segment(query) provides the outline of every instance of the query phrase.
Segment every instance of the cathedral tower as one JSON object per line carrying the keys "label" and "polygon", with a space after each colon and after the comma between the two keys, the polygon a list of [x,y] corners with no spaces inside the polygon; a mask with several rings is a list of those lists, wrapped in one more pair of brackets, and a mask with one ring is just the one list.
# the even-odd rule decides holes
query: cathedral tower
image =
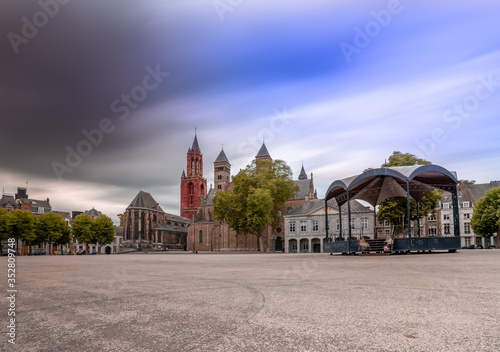
{"label": "cathedral tower", "polygon": [[201,153],[196,134],[191,148],[188,149],[187,156],[187,176],[184,170],[181,179],[181,187],[180,216],[193,219],[197,209],[201,206],[202,200],[206,198],[207,192],[207,180],[203,176],[203,154]]}
{"label": "cathedral tower", "polygon": [[223,149],[222,149],[219,155],[214,163],[214,174],[215,192],[221,191],[225,191],[230,182],[230,171],[231,165],[228,160]]}

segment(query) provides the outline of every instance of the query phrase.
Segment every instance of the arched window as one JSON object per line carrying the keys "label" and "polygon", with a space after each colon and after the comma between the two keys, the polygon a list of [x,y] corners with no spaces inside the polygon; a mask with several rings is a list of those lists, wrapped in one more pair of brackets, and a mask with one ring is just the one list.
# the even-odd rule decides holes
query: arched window
{"label": "arched window", "polygon": [[199,232],[199,242],[200,244],[203,243],[203,232],[201,229]]}
{"label": "arched window", "polygon": [[133,239],[136,240],[138,239],[139,225],[139,213],[136,211],[134,215],[134,230]]}
{"label": "arched window", "polygon": [[198,175],[199,165],[198,159],[196,159],[195,164],[195,175]]}

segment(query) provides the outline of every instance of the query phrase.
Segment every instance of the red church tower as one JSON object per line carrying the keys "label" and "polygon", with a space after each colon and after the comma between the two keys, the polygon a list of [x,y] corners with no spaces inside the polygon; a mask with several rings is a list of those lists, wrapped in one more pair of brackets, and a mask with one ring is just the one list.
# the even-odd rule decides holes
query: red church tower
{"label": "red church tower", "polygon": [[207,180],[203,176],[203,156],[199,147],[197,137],[195,132],[194,140],[191,148],[188,149],[187,156],[187,176],[184,170],[181,179],[181,189],[180,216],[193,219],[202,202],[206,198],[207,192]]}

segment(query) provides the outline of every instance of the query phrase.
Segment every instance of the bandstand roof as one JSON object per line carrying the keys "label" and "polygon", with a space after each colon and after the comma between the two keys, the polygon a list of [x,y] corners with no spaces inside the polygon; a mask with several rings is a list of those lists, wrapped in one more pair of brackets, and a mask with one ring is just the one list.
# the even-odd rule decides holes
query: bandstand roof
{"label": "bandstand roof", "polygon": [[395,167],[388,167],[373,169],[364,173],[339,180],[333,181],[325,195],[327,201],[334,198],[340,206],[347,202],[349,193],[350,200],[357,199],[363,200],[374,206],[379,204],[386,199],[393,197],[406,197],[407,193],[406,188],[406,183],[409,182],[410,197],[419,202],[425,194],[436,188],[442,189],[448,191],[452,191],[457,182],[457,176],[455,172],[450,171],[440,166],[431,164],[429,165],[422,165]]}

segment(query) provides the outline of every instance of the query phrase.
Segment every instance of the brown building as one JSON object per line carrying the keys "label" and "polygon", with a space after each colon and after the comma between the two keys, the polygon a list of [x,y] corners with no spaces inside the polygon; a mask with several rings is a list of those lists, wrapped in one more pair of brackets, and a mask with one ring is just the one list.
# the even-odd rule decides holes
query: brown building
{"label": "brown building", "polygon": [[188,228],[191,221],[186,218],[166,213],[148,192],[140,191],[127,208],[124,214],[123,223],[123,248],[146,249],[152,249],[161,250],[166,249],[185,250]]}
{"label": "brown building", "polygon": [[[253,234],[244,234],[236,235],[236,232],[223,222],[215,220],[213,213],[213,198],[217,192],[230,192],[232,188],[231,177],[231,165],[224,151],[222,149],[214,164],[214,179],[215,187],[210,189],[206,197],[202,200],[202,204],[197,210],[194,223],[189,226],[187,241],[187,249],[191,251],[258,251],[262,249],[264,251],[271,251],[273,247],[273,235],[274,237],[274,246],[277,251],[284,250],[284,232],[276,233],[269,227],[261,236],[261,243],[259,243],[259,237]],[[314,184],[312,174],[309,180],[307,176],[303,166],[298,180],[293,182],[300,187],[294,198],[286,202],[286,209],[282,216],[286,215],[286,212],[296,208],[301,205],[305,200],[317,198],[314,188]],[[264,142],[261,148],[255,158],[261,160],[272,160]]]}

